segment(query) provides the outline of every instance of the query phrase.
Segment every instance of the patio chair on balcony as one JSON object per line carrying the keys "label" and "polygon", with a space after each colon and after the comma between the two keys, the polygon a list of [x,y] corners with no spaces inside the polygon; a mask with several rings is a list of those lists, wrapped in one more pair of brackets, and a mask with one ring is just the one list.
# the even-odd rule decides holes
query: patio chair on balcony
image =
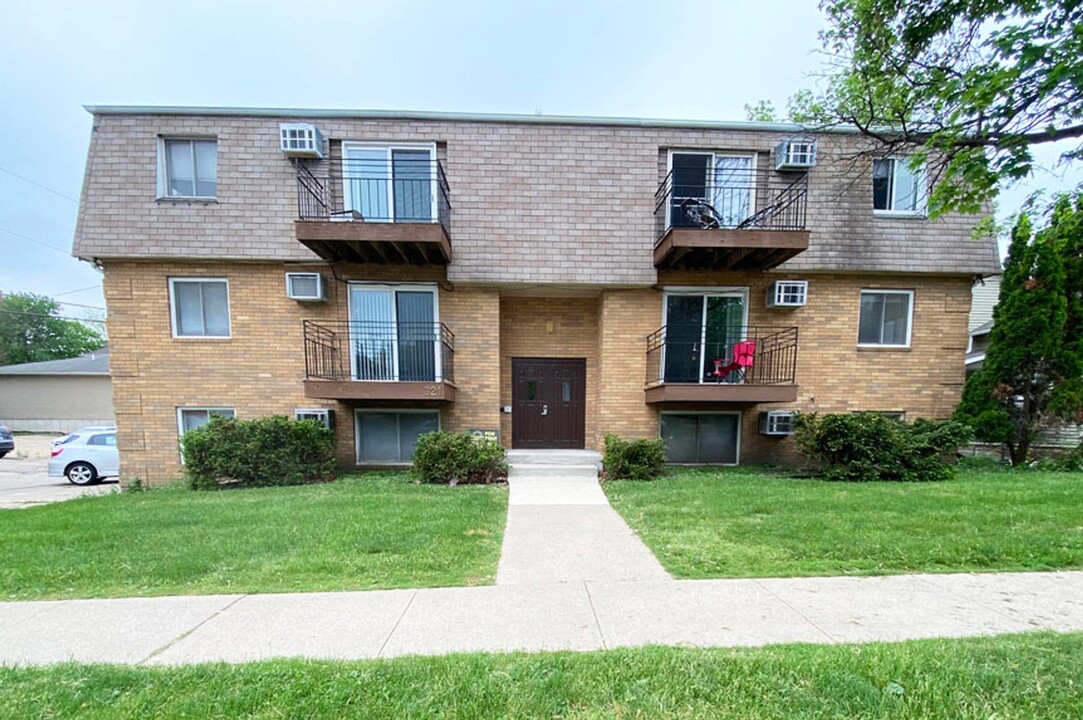
{"label": "patio chair on balcony", "polygon": [[713,206],[703,200],[695,198],[686,198],[680,201],[678,206],[683,213],[694,223],[699,227],[705,229],[717,229],[721,227],[721,220],[719,215]]}
{"label": "patio chair on balcony", "polygon": [[[710,375],[719,383],[724,382],[745,382],[748,370],[754,366],[757,345],[755,340],[747,340],[733,344],[733,361],[727,364],[724,358],[718,358],[714,360],[714,369]],[[736,373],[736,378],[731,376]]]}

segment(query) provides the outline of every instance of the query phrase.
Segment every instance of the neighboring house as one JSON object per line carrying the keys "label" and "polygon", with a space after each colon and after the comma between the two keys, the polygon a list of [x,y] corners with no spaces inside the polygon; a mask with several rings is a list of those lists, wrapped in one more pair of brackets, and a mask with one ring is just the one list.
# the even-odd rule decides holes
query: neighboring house
{"label": "neighboring house", "polygon": [[123,475],[157,483],[179,474],[178,435],[214,415],[318,417],[334,426],[342,463],[367,465],[409,462],[417,435],[437,428],[488,433],[515,448],[600,448],[604,434],[666,438],[670,462],[759,463],[784,461],[792,456],[791,422],[794,411],[903,413],[907,417],[948,417],[962,389],[972,279],[998,270],[995,243],[969,239],[976,218],[953,214],[931,222],[924,215],[926,180],[901,158],[858,157],[862,137],[842,131],[809,134],[800,127],[778,124],[352,111],[93,107],[94,123],[73,253],[103,267]]}
{"label": "neighboring house", "polygon": [[0,424],[8,426],[11,430],[37,432],[68,432],[80,426],[112,424],[114,416],[109,368],[109,348],[104,348],[75,358],[0,366]]}
{"label": "neighboring house", "polygon": [[968,324],[969,338],[965,359],[966,375],[969,376],[981,368],[988,347],[989,337],[993,324],[993,311],[999,298],[1001,275],[997,274],[976,281],[971,291],[971,306]]}

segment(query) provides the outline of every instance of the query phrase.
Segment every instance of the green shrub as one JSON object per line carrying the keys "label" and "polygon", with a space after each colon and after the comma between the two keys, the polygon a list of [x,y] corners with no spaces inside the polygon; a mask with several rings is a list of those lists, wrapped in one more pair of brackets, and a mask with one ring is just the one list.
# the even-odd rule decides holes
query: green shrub
{"label": "green shrub", "polygon": [[334,436],[331,430],[313,420],[295,421],[279,416],[249,420],[241,420],[213,417],[208,424],[185,433],[182,444],[186,475],[192,489],[213,489],[226,486],[234,487],[286,486],[334,480],[335,465]]}
{"label": "green shrub", "polygon": [[455,485],[462,483],[480,483],[487,484],[506,479],[508,470],[505,450],[499,443],[467,433],[451,433],[439,431],[420,435],[413,456],[414,469],[425,482]]}
{"label": "green shrub", "polygon": [[664,443],[662,439],[641,439],[626,441],[609,433],[605,438],[605,448],[603,463],[607,480],[635,480],[642,481],[651,480],[659,476],[663,470],[665,459]]}
{"label": "green shrub", "polygon": [[909,424],[873,413],[819,415],[798,415],[796,435],[797,446],[804,455],[817,463],[824,479],[840,481],[934,481],[948,479],[953,473],[954,453],[959,446],[969,441],[972,435],[970,427],[949,421],[932,421],[921,419]]}

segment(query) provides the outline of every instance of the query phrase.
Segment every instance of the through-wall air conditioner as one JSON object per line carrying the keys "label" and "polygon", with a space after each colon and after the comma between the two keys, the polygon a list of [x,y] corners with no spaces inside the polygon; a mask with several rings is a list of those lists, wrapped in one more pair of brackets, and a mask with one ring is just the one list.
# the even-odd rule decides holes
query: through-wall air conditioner
{"label": "through-wall air conditioner", "polygon": [[766,295],[766,308],[791,308],[802,307],[807,304],[808,286],[808,281],[800,280],[779,280],[768,284]]}
{"label": "through-wall air conditioner", "polygon": [[318,158],[323,158],[323,146],[324,138],[316,126],[310,123],[280,123],[280,145],[282,152],[291,157]]}
{"label": "through-wall air conditioner", "polygon": [[817,145],[816,140],[807,138],[792,138],[781,141],[777,146],[775,152],[775,170],[806,170],[816,165],[816,157]]}
{"label": "through-wall air conditioner", "polygon": [[299,301],[317,302],[326,300],[326,284],[323,277],[320,273],[302,272],[287,272],[286,277],[286,283],[287,297]]}
{"label": "through-wall air conditioner", "polygon": [[794,426],[796,413],[793,411],[766,411],[760,413],[760,434],[770,436],[785,436],[794,434],[795,430]]}
{"label": "through-wall air conditioner", "polygon": [[323,408],[299,408],[295,410],[294,418],[296,421],[309,420],[314,420],[322,424],[329,429],[334,429],[334,410]]}

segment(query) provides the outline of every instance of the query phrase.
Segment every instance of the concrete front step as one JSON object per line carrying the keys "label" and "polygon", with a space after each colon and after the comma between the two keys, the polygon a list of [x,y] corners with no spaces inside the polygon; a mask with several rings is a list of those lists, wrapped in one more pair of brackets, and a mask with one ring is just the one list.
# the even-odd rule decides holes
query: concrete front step
{"label": "concrete front step", "polygon": [[560,465],[589,465],[599,468],[601,467],[601,453],[589,450],[508,450],[507,459],[510,465],[541,465],[545,466]]}
{"label": "concrete front step", "polygon": [[509,467],[509,478],[513,479],[524,478],[563,478],[586,479],[595,480],[598,476],[598,468],[593,465],[525,465],[512,463]]}

